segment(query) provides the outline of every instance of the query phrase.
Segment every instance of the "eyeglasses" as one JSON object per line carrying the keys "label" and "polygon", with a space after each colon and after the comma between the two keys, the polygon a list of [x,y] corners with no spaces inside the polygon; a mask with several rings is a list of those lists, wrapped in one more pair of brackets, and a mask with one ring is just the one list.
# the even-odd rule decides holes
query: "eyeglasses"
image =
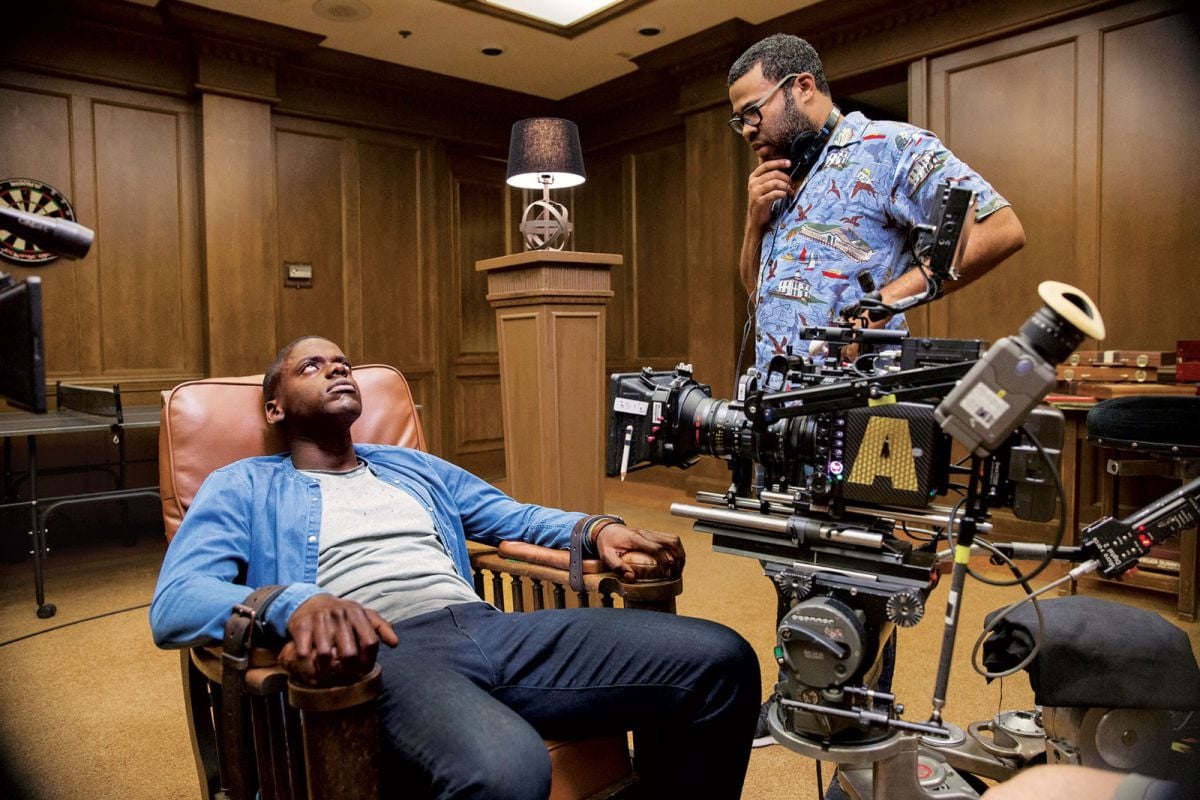
{"label": "eyeglasses", "polygon": [[788,81],[799,76],[802,73],[791,73],[782,78],[779,82],[756,102],[748,106],[740,114],[735,114],[728,120],[728,124],[737,135],[742,135],[746,126],[758,127],[762,121],[761,107],[766,104],[775,93]]}

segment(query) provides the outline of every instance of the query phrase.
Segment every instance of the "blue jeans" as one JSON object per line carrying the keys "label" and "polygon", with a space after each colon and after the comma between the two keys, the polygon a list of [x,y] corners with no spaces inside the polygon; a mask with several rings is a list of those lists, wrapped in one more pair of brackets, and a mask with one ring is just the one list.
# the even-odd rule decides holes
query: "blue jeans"
{"label": "blue jeans", "polygon": [[505,614],[484,603],[469,603],[422,615],[396,625],[400,646],[379,651],[385,687],[381,705],[386,762],[396,767],[385,779],[391,797],[546,798],[550,787],[550,763],[543,739],[572,739],[634,730],[636,769],[648,797],[739,798],[747,764],[760,698],[759,665],[753,650],[737,633],[713,622],[649,611],[595,608]]}

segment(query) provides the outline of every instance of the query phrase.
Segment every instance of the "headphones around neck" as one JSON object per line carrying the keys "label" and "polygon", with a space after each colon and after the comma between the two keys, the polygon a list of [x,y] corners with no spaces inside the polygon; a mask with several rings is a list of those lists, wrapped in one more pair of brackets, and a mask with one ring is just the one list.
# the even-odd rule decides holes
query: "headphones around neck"
{"label": "headphones around neck", "polygon": [[[788,175],[790,182],[803,181],[819,159],[835,128],[843,116],[835,105],[831,111],[821,129],[801,132],[792,141],[789,146],[789,158],[793,163]],[[773,219],[782,209],[798,197],[798,192],[787,197],[775,200],[770,211]]]}
{"label": "headphones around neck", "polygon": [[793,139],[789,146],[789,159],[793,162],[789,177],[792,182],[803,180],[815,165],[842,116],[836,105],[831,111],[821,129],[802,132]]}

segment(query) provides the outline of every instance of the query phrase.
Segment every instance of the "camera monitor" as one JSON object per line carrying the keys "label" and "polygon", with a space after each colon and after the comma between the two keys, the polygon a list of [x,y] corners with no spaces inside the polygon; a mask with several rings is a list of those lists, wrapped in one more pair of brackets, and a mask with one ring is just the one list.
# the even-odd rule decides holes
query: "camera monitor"
{"label": "camera monitor", "polygon": [[31,277],[16,283],[0,274],[0,396],[7,397],[9,404],[42,414],[47,410],[42,315],[41,278]]}

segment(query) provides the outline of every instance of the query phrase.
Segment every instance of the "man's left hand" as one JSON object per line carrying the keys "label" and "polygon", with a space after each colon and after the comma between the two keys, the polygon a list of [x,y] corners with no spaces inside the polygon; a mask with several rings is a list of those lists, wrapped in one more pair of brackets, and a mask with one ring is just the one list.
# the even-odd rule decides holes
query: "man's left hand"
{"label": "man's left hand", "polygon": [[624,581],[673,579],[681,574],[685,561],[684,549],[679,536],[643,529],[633,529],[617,523],[606,525],[598,531],[595,546],[604,564],[622,577]]}

